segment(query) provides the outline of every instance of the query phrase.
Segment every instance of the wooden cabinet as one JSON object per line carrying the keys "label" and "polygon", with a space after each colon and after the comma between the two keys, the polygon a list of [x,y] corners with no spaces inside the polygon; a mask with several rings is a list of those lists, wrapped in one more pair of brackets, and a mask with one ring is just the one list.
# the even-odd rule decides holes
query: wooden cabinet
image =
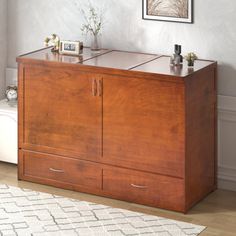
{"label": "wooden cabinet", "polygon": [[69,156],[77,158],[84,158],[94,160],[99,160],[101,156],[102,128],[102,100],[98,90],[101,79],[96,74],[70,70],[69,68],[65,70],[58,68],[57,69],[46,66],[34,65],[36,66],[26,66],[24,69],[24,76],[22,80],[21,88],[24,95],[22,99],[24,120],[22,126],[22,132],[20,132],[20,144],[23,148],[38,151]]}
{"label": "wooden cabinet", "polygon": [[133,202],[178,211],[185,212],[216,188],[216,62],[197,60],[194,69],[190,70],[185,64],[181,67],[169,67],[169,57],[148,54],[103,50],[98,54],[92,54],[89,49],[85,47],[83,58],[64,56],[52,52],[48,48],[24,55],[18,58],[19,70],[19,180],[26,180]]}

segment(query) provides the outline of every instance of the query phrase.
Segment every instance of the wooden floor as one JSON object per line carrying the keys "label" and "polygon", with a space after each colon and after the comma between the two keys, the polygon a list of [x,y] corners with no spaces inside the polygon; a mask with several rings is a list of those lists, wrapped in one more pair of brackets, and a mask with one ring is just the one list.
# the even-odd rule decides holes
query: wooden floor
{"label": "wooden floor", "polygon": [[15,186],[27,188],[37,191],[45,192],[87,201],[108,205],[113,207],[122,208],[138,212],[165,217],[172,219],[188,222],[201,225],[207,226],[207,229],[200,236],[236,236],[236,192],[225,191],[223,190],[218,190],[210,195],[204,200],[196,206],[186,215],[182,214],[158,209],[124,202],[91,195],[69,191],[41,185],[20,181],[17,180],[17,167],[14,165],[3,163],[0,162],[0,183]]}

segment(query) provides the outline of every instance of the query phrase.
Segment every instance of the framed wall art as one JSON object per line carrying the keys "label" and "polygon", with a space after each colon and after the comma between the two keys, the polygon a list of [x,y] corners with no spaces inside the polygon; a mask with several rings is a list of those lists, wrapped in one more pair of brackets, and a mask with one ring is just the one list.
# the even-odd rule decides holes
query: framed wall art
{"label": "framed wall art", "polygon": [[169,21],[176,22],[189,23],[193,23],[193,0],[142,0],[143,2],[143,19],[150,20]]}

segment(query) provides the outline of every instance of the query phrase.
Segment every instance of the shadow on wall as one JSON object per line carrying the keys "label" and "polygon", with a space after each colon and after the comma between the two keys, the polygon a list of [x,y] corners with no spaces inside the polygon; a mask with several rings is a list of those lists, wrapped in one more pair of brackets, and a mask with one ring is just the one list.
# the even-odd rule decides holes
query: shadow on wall
{"label": "shadow on wall", "polygon": [[[229,64],[227,64],[219,62],[218,67],[218,93],[219,95],[230,96],[236,97],[236,89],[235,91],[236,85],[236,68]],[[225,91],[227,91],[227,94],[225,94]]]}

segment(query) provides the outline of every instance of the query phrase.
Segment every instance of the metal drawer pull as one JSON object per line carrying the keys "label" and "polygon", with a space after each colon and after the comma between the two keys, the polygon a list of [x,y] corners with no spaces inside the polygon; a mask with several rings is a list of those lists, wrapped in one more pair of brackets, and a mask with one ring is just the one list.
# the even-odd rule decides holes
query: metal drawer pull
{"label": "metal drawer pull", "polygon": [[148,187],[147,186],[143,186],[132,184],[131,185],[132,187],[142,189],[147,189]]}
{"label": "metal drawer pull", "polygon": [[64,170],[55,169],[53,168],[49,168],[50,171],[60,173],[64,173]]}

